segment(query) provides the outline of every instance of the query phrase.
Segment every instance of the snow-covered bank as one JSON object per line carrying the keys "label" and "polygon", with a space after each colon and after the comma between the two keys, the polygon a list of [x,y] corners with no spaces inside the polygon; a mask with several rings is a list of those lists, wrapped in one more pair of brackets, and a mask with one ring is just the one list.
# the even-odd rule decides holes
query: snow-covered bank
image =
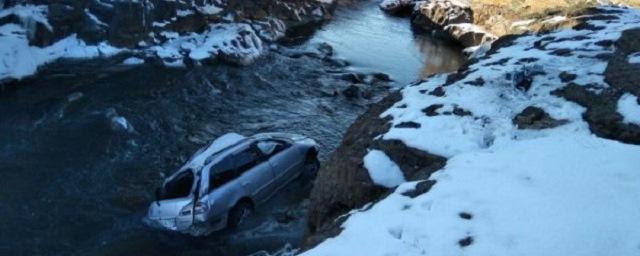
{"label": "snow-covered bank", "polygon": [[28,31],[21,27],[14,24],[0,25],[0,80],[8,78],[19,79],[37,72],[38,67],[61,58],[85,58],[106,57],[114,55],[122,51],[122,49],[116,48],[104,42],[97,45],[88,45],[74,35],[65,38],[48,47],[44,47],[30,46],[27,37]]}
{"label": "snow-covered bank", "polygon": [[[370,148],[359,148],[344,142],[342,151],[365,152],[391,142],[407,145],[399,152],[383,150],[396,163],[383,166],[402,166],[407,162],[416,163],[433,161],[413,151],[448,157],[446,166],[430,176],[428,181],[407,182],[369,209],[351,212],[347,220],[341,224],[342,232],[308,251],[304,255],[632,255],[640,253],[640,209],[638,205],[640,198],[640,145],[636,145],[640,127],[627,122],[636,115],[640,76],[630,68],[626,52],[638,52],[637,33],[640,28],[640,11],[618,7],[604,7],[580,18],[585,21],[574,28],[547,33],[499,39],[488,52],[473,59],[457,73],[436,76],[404,88],[400,99],[380,115],[361,117],[354,126],[365,124],[388,127],[371,141],[359,144]],[[312,196],[311,226],[321,231],[331,230],[337,214],[335,208],[367,203],[344,201],[375,190],[360,184],[350,197],[331,194],[323,185],[341,192],[361,181],[353,178],[367,172],[358,161],[333,156],[320,172]],[[615,44],[630,30],[629,43]],[[324,177],[337,177],[342,180],[324,181]],[[331,176],[324,173],[340,171],[340,175]],[[396,173],[395,167],[387,167],[391,173]],[[331,204],[317,207],[316,202]],[[635,86],[628,84],[635,77]],[[603,138],[616,139],[630,144]]]}
{"label": "snow-covered bank", "polygon": [[113,55],[123,50],[129,50],[146,58],[158,59],[168,66],[183,67],[187,59],[194,62],[217,59],[241,65],[251,64],[268,49],[268,45],[285,36],[287,28],[311,26],[331,17],[334,1],[299,0],[294,2],[275,0],[262,1],[258,4],[232,0],[204,1],[168,1],[160,0],[128,1],[106,0],[101,1],[79,0],[76,4],[58,3],[53,4],[46,1],[13,1],[0,8],[0,80],[19,79],[35,73],[40,66],[60,58],[90,58]]}
{"label": "snow-covered bank", "polygon": [[506,145],[495,146],[488,150],[459,154],[449,160],[447,166],[432,177],[437,182],[429,192],[415,198],[402,195],[403,191],[410,190],[416,183],[407,183],[367,211],[355,213],[343,224],[344,230],[338,237],[328,240],[304,255],[521,255],[636,255],[640,249],[640,227],[637,221],[640,217],[638,202],[640,195],[640,173],[637,161],[640,157],[639,147],[601,139],[585,134],[570,136],[572,129],[565,129],[542,137],[515,141]]}

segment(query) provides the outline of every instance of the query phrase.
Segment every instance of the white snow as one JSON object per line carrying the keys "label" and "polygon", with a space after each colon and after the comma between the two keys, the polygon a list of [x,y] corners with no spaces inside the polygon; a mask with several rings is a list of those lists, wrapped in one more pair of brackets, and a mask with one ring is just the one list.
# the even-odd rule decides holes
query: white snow
{"label": "white snow", "polygon": [[629,93],[625,93],[627,94],[622,95],[618,101],[617,106],[617,112],[623,116],[623,121],[627,123],[633,123],[640,126],[640,107],[639,102],[637,97]]}
{"label": "white snow", "polygon": [[24,29],[14,24],[7,24],[0,27],[0,58],[0,79],[7,78],[12,78],[19,79],[35,73],[38,67],[45,64],[60,58],[87,58],[111,56],[121,51],[121,50],[104,43],[94,46],[87,45],[81,40],[77,38],[75,34],[61,40],[48,47],[41,48],[29,45]]}
{"label": "white snow", "polygon": [[0,10],[0,19],[10,15],[16,15],[21,21],[23,26],[33,29],[34,22],[43,24],[48,30],[53,31],[52,27],[47,20],[48,6],[44,5],[17,5],[10,8]]}
{"label": "white snow", "polygon": [[634,52],[636,53],[629,54],[627,58],[628,63],[633,64],[640,64],[640,52]]}
{"label": "white snow", "polygon": [[[337,236],[327,240],[302,255],[492,255],[497,256],[520,255],[576,256],[615,255],[640,255],[640,155],[640,147],[594,136],[582,117],[585,108],[550,93],[565,85],[559,79],[559,73],[564,71],[578,75],[575,84],[593,84],[592,92],[608,87],[602,75],[608,63],[594,56],[604,53],[612,53],[614,48],[597,46],[596,41],[618,39],[623,30],[640,27],[640,14],[638,10],[604,7],[623,11],[616,14],[620,19],[611,21],[593,20],[587,22],[595,26],[604,26],[605,30],[563,30],[541,35],[527,35],[516,39],[515,44],[501,48],[497,52],[470,65],[468,76],[441,89],[446,93],[443,97],[428,94],[445,83],[447,75],[435,76],[422,83],[406,87],[402,91],[403,98],[380,116],[391,117],[391,128],[381,139],[399,139],[408,146],[449,158],[446,166],[429,177],[437,182],[429,192],[414,198],[403,196],[402,192],[413,188],[417,182],[402,183],[393,193],[365,211],[354,211],[342,225],[343,231]],[[566,124],[551,129],[535,130],[520,130],[511,122],[514,116],[528,106],[543,108],[552,118],[567,120]],[[546,74],[536,75],[528,92],[517,88],[507,76],[523,68],[542,69]],[[635,96],[626,95],[620,99],[618,111],[627,119],[638,118],[638,107]],[[422,110],[434,104],[441,104],[435,116],[427,116]],[[571,48],[571,56],[558,56],[549,53],[555,49]],[[395,126],[403,121],[420,123],[419,128],[403,128]],[[470,111],[472,115],[458,116],[450,113],[456,108]],[[544,37],[552,38],[556,41],[541,42],[546,49],[532,47]],[[538,58],[532,64],[518,64],[521,58]],[[464,84],[482,78],[485,83],[481,86]],[[471,219],[461,218],[460,213],[470,214]],[[461,246],[460,241],[470,242],[469,246]],[[504,64],[494,64],[505,58]]]}
{"label": "white snow", "polygon": [[525,20],[520,20],[512,22],[510,27],[512,28],[525,27],[536,21],[536,19],[529,19]]}
{"label": "white snow", "polygon": [[108,26],[107,24],[103,22],[96,16],[92,13],[91,14],[90,10],[85,8],[84,11],[87,16],[96,24],[102,26]]}
{"label": "white snow", "polygon": [[369,175],[374,183],[375,184],[389,188],[395,187],[406,181],[401,170],[383,151],[377,150],[370,150],[364,158],[364,166],[368,171]]}
{"label": "white snow", "polygon": [[213,154],[242,140],[246,138],[246,137],[236,133],[227,133],[217,138],[204,148],[200,149],[180,170],[190,169],[189,168],[196,170],[200,168],[204,165],[207,158]]}
{"label": "white snow", "polygon": [[[52,45],[42,48],[29,45],[29,33],[33,33],[30,23],[20,25],[9,23],[4,25],[0,26],[0,65],[0,79],[10,78],[19,79],[35,73],[38,67],[45,64],[61,58],[87,58],[111,56],[116,54],[122,50],[103,43],[93,46],[87,45],[74,34],[57,42]],[[46,18],[47,6],[28,6],[18,6],[0,11],[0,18],[10,14],[14,14],[36,22],[41,23],[50,28],[50,26]]]}
{"label": "white snow", "polygon": [[123,61],[123,64],[128,65],[138,65],[143,64],[145,63],[144,59],[142,59],[135,57],[129,57]]}
{"label": "white snow", "polygon": [[[449,160],[447,166],[433,177],[436,183],[429,192],[412,199],[399,194],[414,184],[404,184],[393,194],[373,206],[370,210],[353,214],[342,226],[346,228],[338,237],[329,239],[304,255],[452,255],[519,255],[523,256],[554,255],[590,256],[597,255],[638,255],[640,243],[640,208],[637,203],[640,196],[640,173],[637,161],[640,157],[639,147],[597,138],[584,134],[573,136],[556,134],[546,137],[519,141],[487,151],[461,154]],[[467,247],[460,247],[457,241],[472,236],[473,242]],[[472,218],[468,220],[458,217],[461,212],[471,214]]]}
{"label": "white snow", "polygon": [[183,17],[187,16],[192,15],[195,13],[193,10],[188,10],[189,9],[185,10],[177,10],[176,13],[177,16]]}
{"label": "white snow", "polygon": [[553,24],[561,22],[567,20],[567,17],[565,16],[555,16],[553,17],[542,21],[542,23],[549,23]]}
{"label": "white snow", "polygon": [[174,32],[162,32],[162,35],[169,39],[160,46],[151,47],[149,50],[164,60],[166,66],[183,66],[183,58],[188,57],[197,61],[209,58],[213,58],[221,56],[227,57],[230,61],[234,61],[240,64],[249,64],[264,53],[262,40],[258,37],[255,31],[250,25],[243,23],[233,23],[229,24],[220,24],[210,25],[209,29],[201,34],[192,33],[181,36]]}
{"label": "white snow", "polygon": [[199,12],[206,15],[215,15],[223,11],[223,9],[214,5],[210,4],[204,4],[206,5],[196,7]]}

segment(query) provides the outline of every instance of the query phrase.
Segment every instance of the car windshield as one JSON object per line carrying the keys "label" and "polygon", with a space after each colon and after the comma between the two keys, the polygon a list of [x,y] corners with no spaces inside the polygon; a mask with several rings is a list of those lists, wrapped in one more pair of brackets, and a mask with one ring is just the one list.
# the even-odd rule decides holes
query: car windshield
{"label": "car windshield", "polygon": [[176,176],[168,182],[167,182],[162,191],[158,196],[159,196],[158,200],[172,199],[177,198],[185,197],[189,196],[194,180],[194,175],[191,170],[187,170],[182,172]]}

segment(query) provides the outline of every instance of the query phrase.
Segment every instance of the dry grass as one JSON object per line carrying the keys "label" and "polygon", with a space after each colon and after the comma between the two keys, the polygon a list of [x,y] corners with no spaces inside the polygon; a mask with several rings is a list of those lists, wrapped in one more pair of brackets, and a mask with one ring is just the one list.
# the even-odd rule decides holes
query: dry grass
{"label": "dry grass", "polygon": [[[598,3],[594,0],[468,0],[474,12],[474,23],[481,25],[496,35],[502,35],[515,32],[511,30],[510,26],[513,21],[531,19],[543,19],[558,15],[573,16],[574,13],[578,13],[586,8],[594,6]],[[609,2],[618,4],[620,3],[636,7],[640,7],[640,0],[609,0]]]}
{"label": "dry grass", "polygon": [[[550,13],[570,13],[577,10],[596,5],[596,1],[592,0],[470,0],[471,4],[475,7],[474,10],[481,10],[481,8],[491,7],[501,9],[505,12],[524,18],[540,16],[546,16]],[[621,3],[636,7],[640,7],[640,0],[610,0],[609,2],[618,4]]]}

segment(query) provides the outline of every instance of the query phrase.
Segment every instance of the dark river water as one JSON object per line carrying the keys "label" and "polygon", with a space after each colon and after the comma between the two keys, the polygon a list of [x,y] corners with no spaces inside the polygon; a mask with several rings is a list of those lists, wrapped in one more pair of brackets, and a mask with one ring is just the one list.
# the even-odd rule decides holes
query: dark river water
{"label": "dark river water", "polygon": [[[375,81],[365,87],[374,96],[370,99],[351,99],[335,93],[350,85],[339,77],[345,73],[382,71],[392,76],[398,85],[416,79],[428,73],[453,71],[462,60],[459,49],[427,36],[413,34],[406,19],[385,17],[372,3],[339,10],[334,21],[326,25],[307,42],[301,45],[270,52],[256,63],[248,67],[211,64],[180,69],[167,68],[152,64],[125,66],[118,64],[128,56],[82,61],[59,61],[41,69],[38,75],[21,81],[12,89],[0,93],[0,255],[244,255],[261,250],[274,251],[288,244],[297,247],[304,231],[307,201],[311,180],[298,180],[261,207],[248,225],[236,231],[221,231],[206,237],[196,238],[150,229],[141,220],[163,175],[169,175],[208,140],[232,131],[247,135],[269,131],[283,131],[304,134],[321,142],[321,159],[336,147],[349,124],[372,103],[384,96],[392,85]],[[353,63],[351,67],[341,67],[311,55],[290,54],[291,52],[312,51],[319,42],[327,42],[334,46],[337,56]],[[111,120],[115,117],[125,118],[132,128],[119,129]]]}

